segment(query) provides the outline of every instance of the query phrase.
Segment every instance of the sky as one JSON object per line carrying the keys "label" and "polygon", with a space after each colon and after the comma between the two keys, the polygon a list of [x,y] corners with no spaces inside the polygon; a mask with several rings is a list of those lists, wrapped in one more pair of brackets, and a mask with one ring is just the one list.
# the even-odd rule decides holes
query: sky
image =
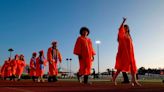
{"label": "sky", "polygon": [[[12,57],[16,54],[24,54],[27,63],[28,65],[33,51],[37,52],[43,49],[46,57],[47,50],[51,45],[52,40],[58,41],[58,47],[63,57],[63,61],[61,65],[63,68],[67,68],[67,63],[66,58],[72,58],[72,71],[77,72],[79,65],[77,57],[73,54],[73,50],[76,40],[79,35],[79,31],[81,27],[85,26],[90,29],[90,34],[89,36],[92,40],[95,51],[97,52],[97,47],[95,43],[96,39],[101,41],[101,44],[99,46],[100,68],[100,72],[106,71],[107,68],[114,68],[116,55],[118,46],[117,37],[118,29],[122,21],[123,16],[127,18],[126,24],[130,26],[131,35],[133,40],[136,62],[138,68],[142,66],[146,68],[164,68],[164,11],[164,0],[0,0],[0,65],[2,65],[9,56],[8,48],[13,48],[14,50]],[[97,54],[93,63],[93,68],[97,69],[98,63]]]}

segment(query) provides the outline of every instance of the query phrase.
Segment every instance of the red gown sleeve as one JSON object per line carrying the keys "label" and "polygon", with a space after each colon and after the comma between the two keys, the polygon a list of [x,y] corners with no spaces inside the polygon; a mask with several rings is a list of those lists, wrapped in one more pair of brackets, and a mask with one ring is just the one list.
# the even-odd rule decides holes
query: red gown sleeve
{"label": "red gown sleeve", "polygon": [[118,35],[119,39],[124,37],[125,33],[124,26],[122,26],[119,28],[119,31]]}
{"label": "red gown sleeve", "polygon": [[34,69],[34,63],[32,59],[30,61],[30,68],[33,69]]}
{"label": "red gown sleeve", "polygon": [[96,54],[92,45],[92,42],[90,38],[89,40],[90,44],[90,48],[92,55],[92,56],[96,55]]}
{"label": "red gown sleeve", "polygon": [[74,48],[74,52],[72,52],[76,55],[81,55],[81,41],[79,36],[78,39],[76,41]]}
{"label": "red gown sleeve", "polygon": [[48,62],[53,62],[52,56],[51,52],[52,54],[52,50],[53,49],[49,48],[47,54],[47,58]]}
{"label": "red gown sleeve", "polygon": [[59,51],[58,52],[58,57],[60,62],[62,62],[62,57]]}

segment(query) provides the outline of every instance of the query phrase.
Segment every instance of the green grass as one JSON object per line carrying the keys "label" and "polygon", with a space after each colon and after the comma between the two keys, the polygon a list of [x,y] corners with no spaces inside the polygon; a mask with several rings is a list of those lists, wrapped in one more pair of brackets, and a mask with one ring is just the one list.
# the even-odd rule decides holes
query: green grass
{"label": "green grass", "polygon": [[162,80],[160,79],[153,79],[149,80],[139,80],[139,82],[162,82]]}

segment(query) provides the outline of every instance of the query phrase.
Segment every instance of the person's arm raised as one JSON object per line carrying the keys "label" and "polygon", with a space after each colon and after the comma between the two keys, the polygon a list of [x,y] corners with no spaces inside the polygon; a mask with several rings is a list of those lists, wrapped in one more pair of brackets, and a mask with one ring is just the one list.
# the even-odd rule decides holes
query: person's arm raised
{"label": "person's arm raised", "polygon": [[123,21],[121,25],[120,24],[120,28],[123,26],[126,20],[125,16],[124,18],[123,16]]}

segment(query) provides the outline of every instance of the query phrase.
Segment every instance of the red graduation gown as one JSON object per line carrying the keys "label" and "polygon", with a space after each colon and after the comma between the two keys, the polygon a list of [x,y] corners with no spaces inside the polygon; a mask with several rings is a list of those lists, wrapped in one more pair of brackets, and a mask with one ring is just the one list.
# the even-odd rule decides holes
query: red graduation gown
{"label": "red graduation gown", "polygon": [[79,37],[78,37],[74,47],[74,54],[80,56],[81,57],[79,61],[80,66],[79,70],[79,74],[82,75],[87,75],[91,74],[91,71],[93,59],[92,58],[95,54],[92,44],[91,40],[88,38],[86,38],[81,36]]}
{"label": "red graduation gown", "polygon": [[125,31],[123,26],[121,26],[119,30],[118,37],[119,41],[118,50],[117,54],[116,59],[115,69],[120,70],[124,72],[128,72],[135,73],[137,72],[136,62],[135,61],[134,52],[132,40],[130,37],[126,36]]}
{"label": "red graduation gown", "polygon": [[[47,54],[47,58],[49,63],[49,74],[50,76],[57,75],[58,75],[58,70],[57,63],[59,62],[54,60],[56,59],[53,59],[52,52],[52,48],[51,46],[48,50]],[[59,51],[59,50],[56,49],[57,59],[61,62],[62,61],[62,57]]]}

